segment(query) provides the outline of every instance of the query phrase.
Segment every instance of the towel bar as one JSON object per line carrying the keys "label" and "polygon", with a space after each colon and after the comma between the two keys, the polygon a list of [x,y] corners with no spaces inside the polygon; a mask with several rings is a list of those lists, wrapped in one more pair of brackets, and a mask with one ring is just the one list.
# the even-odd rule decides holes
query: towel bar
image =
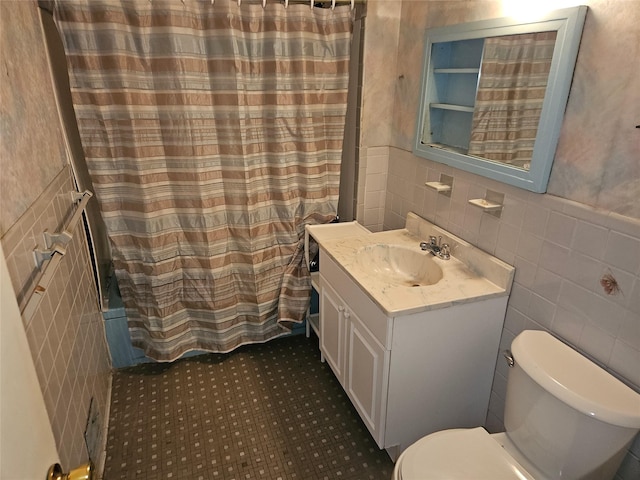
{"label": "towel bar", "polygon": [[43,271],[39,279],[22,311],[23,320],[27,325],[35,313],[40,302],[49,285],[62,258],[66,252],[65,245],[69,243],[73,237],[73,233],[88,202],[93,195],[89,190],[82,192],[71,192],[71,199],[74,204],[79,200],[77,204],[76,209],[66,227],[60,231],[52,234],[45,231],[43,235],[45,247],[44,249],[37,247],[33,250],[33,256],[36,268]]}

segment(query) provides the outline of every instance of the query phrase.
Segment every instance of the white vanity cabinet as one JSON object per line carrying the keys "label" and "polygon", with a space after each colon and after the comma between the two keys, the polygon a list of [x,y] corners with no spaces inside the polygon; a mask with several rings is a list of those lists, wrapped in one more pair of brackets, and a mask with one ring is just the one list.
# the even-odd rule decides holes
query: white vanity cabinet
{"label": "white vanity cabinet", "polygon": [[442,429],[474,427],[484,425],[507,300],[506,296],[405,315],[387,315],[326,251],[320,248],[320,343],[321,351],[379,447],[387,449],[394,460],[400,452],[422,436]]}
{"label": "white vanity cabinet", "polygon": [[321,351],[372,435],[380,447],[383,439],[384,423],[383,408],[386,388],[389,356],[390,352],[370,333],[356,313],[357,309],[351,307],[320,274],[320,345]]}

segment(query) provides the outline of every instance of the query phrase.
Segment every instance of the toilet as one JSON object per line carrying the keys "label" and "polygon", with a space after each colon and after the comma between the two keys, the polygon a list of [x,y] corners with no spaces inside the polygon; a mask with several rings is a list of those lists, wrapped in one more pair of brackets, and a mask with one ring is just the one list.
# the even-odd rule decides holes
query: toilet
{"label": "toilet", "polygon": [[595,364],[545,331],[524,331],[513,340],[511,349],[514,362],[509,372],[505,405],[505,432],[492,435],[482,428],[444,430],[426,436],[411,445],[400,455],[394,469],[393,480],[463,479],[505,480],[509,479],[562,480],[572,479],[599,480],[612,479],[627,451],[628,446],[640,429],[640,395]]}

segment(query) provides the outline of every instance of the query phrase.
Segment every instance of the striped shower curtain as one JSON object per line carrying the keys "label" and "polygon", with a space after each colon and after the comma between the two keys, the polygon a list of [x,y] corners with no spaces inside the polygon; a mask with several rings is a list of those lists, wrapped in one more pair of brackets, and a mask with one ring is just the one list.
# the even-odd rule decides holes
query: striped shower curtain
{"label": "striped shower curtain", "polygon": [[556,37],[555,31],[537,33],[490,37],[485,40],[481,70],[476,97],[469,150],[468,154],[509,164],[529,171],[552,60]]}
{"label": "striped shower curtain", "polygon": [[112,247],[115,270],[128,317],[132,343],[158,361],[170,361],[191,350],[226,352],[244,344],[262,342],[288,332],[293,324],[303,320],[310,293],[310,283],[302,252],[304,225],[332,221],[337,211],[340,164],[346,108],[352,14],[348,6],[324,9],[269,0],[264,8],[261,1],[193,0],[57,0],[53,12],[66,50],[73,101],[83,146]]}

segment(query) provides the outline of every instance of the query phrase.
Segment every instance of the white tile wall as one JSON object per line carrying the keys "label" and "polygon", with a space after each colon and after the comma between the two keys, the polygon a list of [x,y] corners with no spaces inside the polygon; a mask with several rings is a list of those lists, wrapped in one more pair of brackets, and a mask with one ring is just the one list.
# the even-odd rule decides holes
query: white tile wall
{"label": "white tile wall", "polygon": [[389,147],[370,147],[369,149],[361,148],[359,162],[360,167],[359,174],[357,220],[367,228],[372,231],[380,231],[383,227],[385,201],[386,201],[387,176],[389,152]]}

